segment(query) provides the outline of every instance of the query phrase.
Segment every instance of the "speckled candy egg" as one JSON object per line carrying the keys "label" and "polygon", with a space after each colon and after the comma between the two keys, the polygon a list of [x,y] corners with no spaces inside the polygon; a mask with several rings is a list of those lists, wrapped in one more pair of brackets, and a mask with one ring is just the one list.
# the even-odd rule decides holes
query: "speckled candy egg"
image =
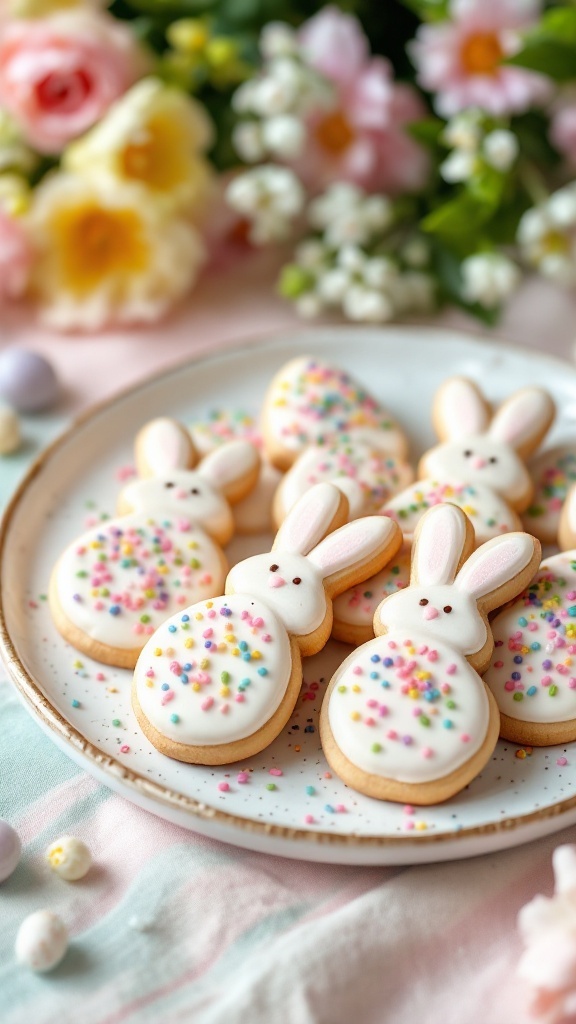
{"label": "speckled candy egg", "polygon": [[17,414],[9,407],[0,405],[0,455],[5,455],[10,454],[17,450],[21,442],[20,426]]}
{"label": "speckled candy egg", "polygon": [[36,412],[53,405],[58,397],[59,385],[55,372],[48,360],[34,351],[15,347],[9,347],[0,352],[0,397],[20,412]]}
{"label": "speckled candy egg", "polygon": [[14,871],[19,861],[21,850],[21,843],[18,835],[14,829],[5,821],[0,818],[0,883],[8,878]]}
{"label": "speckled candy egg", "polygon": [[22,923],[18,931],[15,946],[16,957],[19,963],[37,972],[43,973],[51,970],[58,965],[66,953],[68,942],[67,929],[59,916],[51,911],[47,910],[39,910],[28,916]]}
{"label": "speckled candy egg", "polygon": [[81,840],[72,836],[65,835],[50,845],[46,851],[46,858],[53,871],[66,881],[75,881],[84,877],[90,868],[92,861],[91,853],[87,845]]}

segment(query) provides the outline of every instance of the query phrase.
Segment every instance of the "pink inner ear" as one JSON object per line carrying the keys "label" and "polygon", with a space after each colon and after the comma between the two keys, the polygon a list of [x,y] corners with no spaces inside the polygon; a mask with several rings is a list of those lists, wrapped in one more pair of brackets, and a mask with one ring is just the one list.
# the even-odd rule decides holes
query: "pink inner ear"
{"label": "pink inner ear", "polygon": [[548,417],[548,398],[540,391],[530,389],[508,399],[495,416],[489,432],[491,436],[516,448],[520,448],[539,436]]}
{"label": "pink inner ear", "polygon": [[341,499],[339,489],[328,483],[322,483],[314,486],[302,496],[289,512],[278,533],[275,548],[301,554],[307,554],[322,539],[335,515]]}
{"label": "pink inner ear", "polygon": [[441,585],[453,582],[465,539],[465,522],[463,516],[454,506],[439,506],[427,514],[418,538],[415,557],[419,585]]}
{"label": "pink inner ear", "polygon": [[328,576],[368,560],[391,534],[393,530],[392,522],[385,517],[370,516],[353,522],[344,526],[324,539],[307,557],[320,569],[324,577]]}
{"label": "pink inner ear", "polygon": [[508,537],[497,538],[488,542],[472,555],[458,576],[457,583],[458,587],[468,592],[474,597],[478,599],[496,590],[510,580],[528,564],[533,554],[533,539],[525,534],[515,534]]}
{"label": "pink inner ear", "polygon": [[180,431],[175,425],[168,421],[159,420],[148,428],[145,443],[146,459],[151,470],[156,474],[161,474],[167,471],[185,468],[188,464],[189,449],[183,436]]}
{"label": "pink inner ear", "polygon": [[485,408],[478,395],[476,390],[468,381],[461,379],[455,379],[446,383],[442,390],[440,401],[440,412],[444,434],[448,438],[457,438],[463,436],[482,433],[486,430],[488,422]]}

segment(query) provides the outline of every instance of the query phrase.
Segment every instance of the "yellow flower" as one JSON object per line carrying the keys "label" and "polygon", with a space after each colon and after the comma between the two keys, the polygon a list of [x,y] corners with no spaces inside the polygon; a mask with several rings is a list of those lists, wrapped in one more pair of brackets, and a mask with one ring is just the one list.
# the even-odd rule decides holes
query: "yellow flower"
{"label": "yellow flower", "polygon": [[139,82],[112,106],[101,122],[80,139],[69,146],[62,161],[65,169],[83,173],[88,169],[92,172],[103,172],[118,180],[141,183],[173,208],[190,211],[205,201],[211,175],[210,165],[202,154],[212,141],[212,125],[202,106],[190,97],[154,78],[148,78]]}
{"label": "yellow flower", "polygon": [[[8,0],[8,6],[9,12],[12,17],[22,18],[45,17],[59,10],[77,8],[86,6],[85,0]],[[98,4],[98,0],[94,0],[94,6]],[[104,0],[101,1],[100,7],[104,5]]]}
{"label": "yellow flower", "polygon": [[26,212],[29,206],[31,193],[29,186],[25,179],[15,174],[4,174],[0,173],[0,209],[4,211],[13,217],[19,216]]}
{"label": "yellow flower", "polygon": [[161,316],[194,282],[203,257],[203,246],[197,231],[189,224],[167,213],[166,208],[139,185],[112,181],[104,176],[55,173],[45,179],[35,191],[28,219],[38,252],[32,283],[32,293],[37,298],[44,321],[57,329],[98,329],[110,322],[125,323],[152,321]]}

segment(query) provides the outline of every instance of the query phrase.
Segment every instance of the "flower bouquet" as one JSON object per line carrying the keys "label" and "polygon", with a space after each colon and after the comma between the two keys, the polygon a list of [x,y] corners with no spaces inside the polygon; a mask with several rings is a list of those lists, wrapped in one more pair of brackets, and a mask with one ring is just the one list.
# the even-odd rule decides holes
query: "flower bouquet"
{"label": "flower bouquet", "polygon": [[576,6],[566,2],[547,6],[535,0],[359,0],[323,7],[305,0],[83,0],[0,0],[0,304],[26,300],[46,323],[59,330],[98,329],[110,323],[138,323],[157,319],[192,288],[203,265],[225,251],[273,245],[287,258],[277,286],[304,317],[338,312],[351,320],[377,322],[453,302],[491,323],[526,271],[537,271],[565,288],[576,284]]}

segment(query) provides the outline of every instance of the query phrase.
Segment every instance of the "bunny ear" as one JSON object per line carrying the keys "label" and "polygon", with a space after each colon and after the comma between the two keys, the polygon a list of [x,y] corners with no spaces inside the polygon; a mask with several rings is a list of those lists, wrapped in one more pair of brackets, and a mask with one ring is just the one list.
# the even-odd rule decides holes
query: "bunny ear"
{"label": "bunny ear", "polygon": [[576,484],[569,489],[562,510],[559,527],[559,534],[558,538],[559,546],[562,550],[569,550],[576,545]]}
{"label": "bunny ear", "polygon": [[503,403],[496,413],[489,431],[490,436],[513,447],[522,458],[527,458],[535,450],[553,421],[555,413],[554,401],[544,389],[532,387],[518,391]]}
{"label": "bunny ear", "polygon": [[242,499],[256,484],[260,468],[260,457],[256,449],[249,441],[238,439],[224,444],[206,456],[202,461],[198,470],[202,477],[208,481],[214,489],[218,491],[232,504]]}
{"label": "bunny ear", "polygon": [[333,529],[346,521],[348,510],[347,500],[340,490],[332,484],[326,482],[317,484],[306,492],[292,507],[277,533],[273,548],[293,553],[306,555],[313,548]]}
{"label": "bunny ear", "polygon": [[328,536],[308,554],[308,559],[321,570],[324,579],[333,584],[332,592],[339,592],[354,584],[349,581],[360,582],[373,572],[365,567],[378,562],[378,566],[373,571],[379,571],[383,564],[396,553],[402,542],[402,534],[397,524],[392,520],[384,516],[368,516],[343,526]]}
{"label": "bunny ear", "polygon": [[149,422],[138,433],[135,444],[135,455],[138,474],[142,477],[161,476],[174,470],[193,468],[197,461],[197,453],[188,431],[175,420],[168,418],[159,418]]}
{"label": "bunny ear", "polygon": [[454,580],[468,540],[471,527],[467,518],[463,511],[455,505],[446,503],[434,506],[426,512],[420,521],[415,534],[412,561],[411,583],[427,586],[451,584]]}
{"label": "bunny ear", "polygon": [[440,440],[444,441],[472,434],[480,434],[486,431],[490,418],[489,408],[478,387],[469,379],[461,377],[453,377],[444,382],[436,394],[433,409],[433,420]]}
{"label": "bunny ear", "polygon": [[503,535],[486,542],[471,555],[456,578],[456,586],[477,600],[491,596],[490,607],[495,607],[498,603],[497,597],[499,591],[513,580],[515,581],[514,591],[510,597],[521,590],[530,580],[537,567],[540,557],[540,543],[527,533],[516,532]]}

